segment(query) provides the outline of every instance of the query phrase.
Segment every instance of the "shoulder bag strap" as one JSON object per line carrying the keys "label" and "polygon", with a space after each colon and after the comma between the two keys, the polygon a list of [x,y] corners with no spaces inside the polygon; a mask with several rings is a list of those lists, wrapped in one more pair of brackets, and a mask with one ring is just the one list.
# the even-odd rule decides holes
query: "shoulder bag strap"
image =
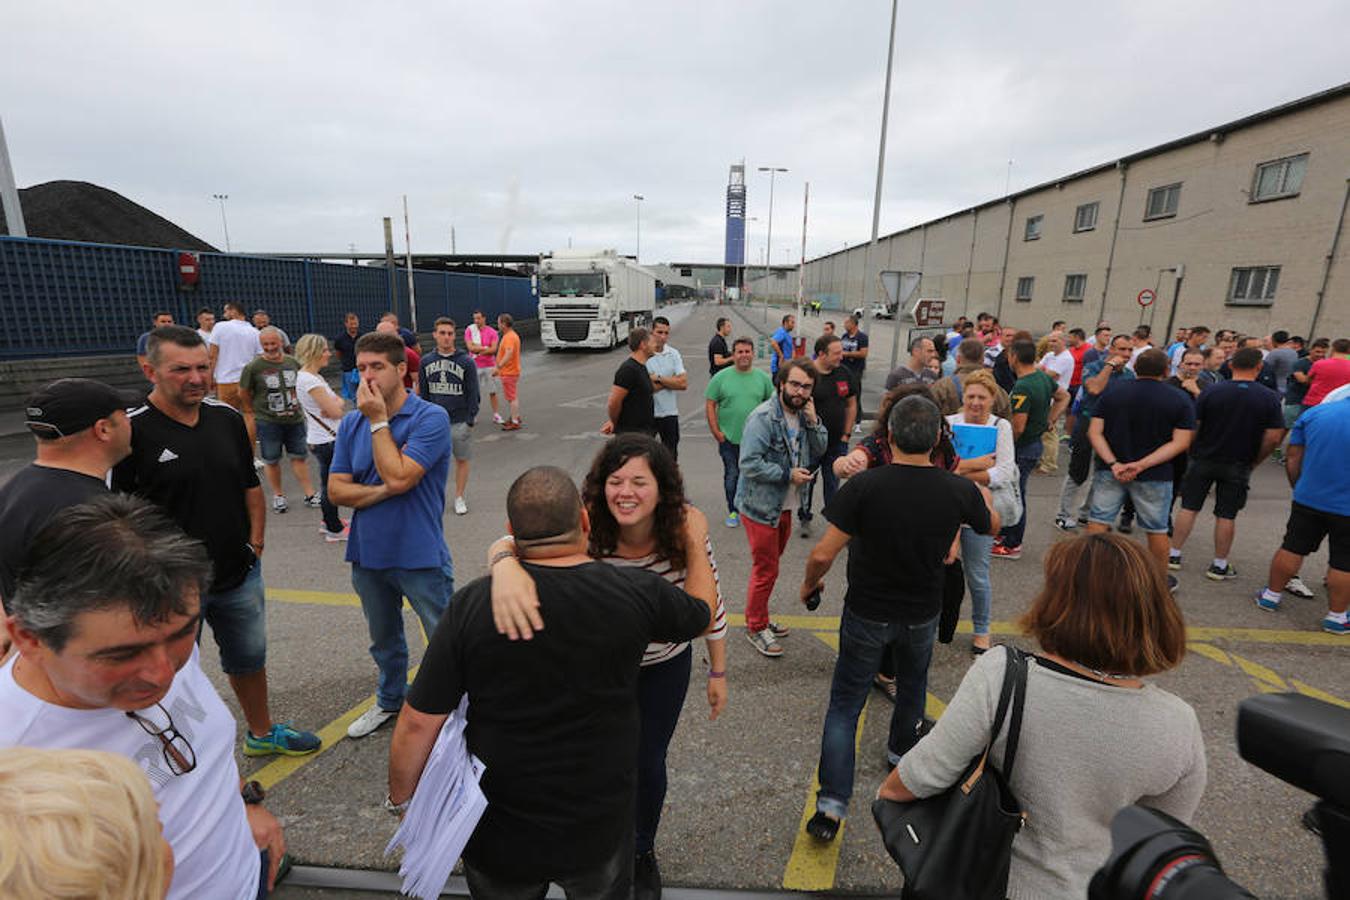
{"label": "shoulder bag strap", "polygon": [[1004,678],[1012,677],[1014,681],[1014,695],[1001,769],[1004,779],[1010,779],[1017,752],[1024,709],[1028,672],[1027,657],[1019,650],[1009,647],[1009,672]]}
{"label": "shoulder bag strap", "polygon": [[1004,677],[996,710],[986,754],[992,747],[1003,725],[1013,694],[1014,684],[1016,677],[1014,655],[1017,651],[1013,647],[1005,645],[1006,664]]}
{"label": "shoulder bag strap", "polygon": [[316,416],[306,408],[305,413],[326,432],[331,436],[336,437],[336,432],[323,421],[320,417]]}

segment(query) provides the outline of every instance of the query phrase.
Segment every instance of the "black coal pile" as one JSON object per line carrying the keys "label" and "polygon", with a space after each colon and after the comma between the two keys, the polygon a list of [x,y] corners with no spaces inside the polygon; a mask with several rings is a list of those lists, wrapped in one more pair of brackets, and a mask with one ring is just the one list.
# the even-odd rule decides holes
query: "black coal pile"
{"label": "black coal pile", "polygon": [[[53,181],[18,190],[26,227],[29,237],[197,251],[216,251],[214,247],[159,215],[115,192],[87,182],[71,181]],[[9,234],[3,214],[0,210],[0,234]]]}

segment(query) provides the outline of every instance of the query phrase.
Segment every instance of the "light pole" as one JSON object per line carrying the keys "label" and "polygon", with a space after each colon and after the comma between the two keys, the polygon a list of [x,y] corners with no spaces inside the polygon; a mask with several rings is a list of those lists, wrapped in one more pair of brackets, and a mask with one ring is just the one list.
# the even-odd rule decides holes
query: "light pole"
{"label": "light pole", "polygon": [[231,250],[226,213],[226,202],[229,198],[229,194],[224,194],[216,193],[211,196],[220,203],[227,253],[231,252]]}
{"label": "light pole", "polygon": [[633,198],[636,202],[636,240],[635,261],[640,261],[640,239],[641,217],[641,202],[645,199],[644,195],[634,193]]}
{"label": "light pole", "polygon": [[767,291],[769,270],[771,263],[771,244],[774,185],[776,173],[780,172],[787,173],[789,169],[782,167],[766,167],[760,166],[757,171],[770,173],[770,197],[766,235],[765,262],[764,275],[766,287],[764,310],[764,320],[768,320],[767,310],[768,302],[768,295]]}

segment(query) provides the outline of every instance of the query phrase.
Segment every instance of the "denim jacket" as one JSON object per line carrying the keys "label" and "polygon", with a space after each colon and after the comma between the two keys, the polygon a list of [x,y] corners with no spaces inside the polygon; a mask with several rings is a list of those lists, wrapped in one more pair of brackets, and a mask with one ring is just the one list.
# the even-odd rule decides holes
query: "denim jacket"
{"label": "denim jacket", "polygon": [[[760,524],[777,525],[791,480],[791,455],[789,451],[787,425],[780,398],[775,396],[757,406],[746,419],[740,446],[739,479],[734,504],[741,514]],[[825,453],[827,443],[827,430],[818,418],[812,426],[803,423],[798,433],[798,467],[808,467]]]}

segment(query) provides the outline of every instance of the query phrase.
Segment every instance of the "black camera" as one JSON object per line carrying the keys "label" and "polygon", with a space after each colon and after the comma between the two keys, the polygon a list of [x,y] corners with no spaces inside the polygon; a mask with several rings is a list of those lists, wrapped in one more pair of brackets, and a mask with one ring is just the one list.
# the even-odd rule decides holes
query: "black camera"
{"label": "black camera", "polygon": [[[1343,849],[1350,844],[1350,729],[1350,710],[1294,693],[1259,695],[1239,704],[1237,734],[1239,753],[1244,759],[1288,783],[1319,797],[1313,813],[1323,840],[1327,863],[1323,877],[1327,898],[1350,898],[1350,862]],[[1092,879],[1088,892],[1089,900],[1221,900],[1255,896],[1226,877],[1208,841],[1201,834],[1168,815],[1145,807],[1131,806],[1119,811],[1112,823],[1112,854]]]}

